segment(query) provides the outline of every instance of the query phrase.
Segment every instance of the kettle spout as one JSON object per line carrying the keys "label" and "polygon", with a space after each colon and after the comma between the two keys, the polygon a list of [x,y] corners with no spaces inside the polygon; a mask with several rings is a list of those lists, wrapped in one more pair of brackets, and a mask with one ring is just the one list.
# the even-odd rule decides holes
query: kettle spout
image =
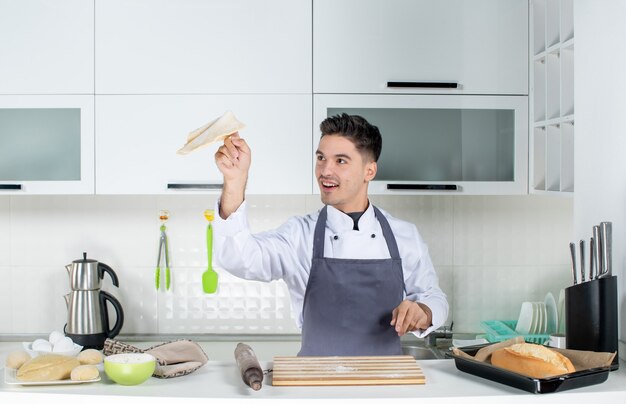
{"label": "kettle spout", "polygon": [[69,264],[65,266],[66,269],[68,273],[68,276],[71,272],[72,266],[72,264]]}
{"label": "kettle spout", "polygon": [[63,296],[65,300],[67,308],[69,311],[70,299],[71,293],[69,293]]}

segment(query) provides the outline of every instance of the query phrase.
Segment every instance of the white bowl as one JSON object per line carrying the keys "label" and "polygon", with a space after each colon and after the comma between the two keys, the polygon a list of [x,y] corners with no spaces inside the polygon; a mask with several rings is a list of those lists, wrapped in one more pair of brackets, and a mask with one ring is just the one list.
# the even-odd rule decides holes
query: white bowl
{"label": "white bowl", "polygon": [[32,342],[22,342],[23,347],[26,352],[33,358],[41,355],[48,354],[55,354],[69,356],[76,356],[82,351],[83,347],[75,343],[72,350],[68,351],[61,352],[57,352],[37,351],[32,349]]}

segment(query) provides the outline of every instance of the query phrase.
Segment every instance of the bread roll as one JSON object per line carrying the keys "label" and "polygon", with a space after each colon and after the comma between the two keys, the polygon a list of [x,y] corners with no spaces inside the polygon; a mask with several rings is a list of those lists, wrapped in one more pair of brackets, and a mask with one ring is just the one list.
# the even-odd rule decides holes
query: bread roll
{"label": "bread roll", "polygon": [[557,352],[543,346],[529,343],[520,343],[494,351],[491,358],[491,364],[517,373],[536,378],[543,378],[575,372],[575,369],[571,362],[568,358]]}
{"label": "bread roll", "polygon": [[53,354],[45,354],[32,359],[23,364],[18,370],[16,376],[18,380],[25,381],[50,381],[68,379],[73,369],[81,364],[75,357]]}
{"label": "bread roll", "polygon": [[25,351],[15,351],[10,353],[7,357],[5,362],[6,368],[13,369],[18,369],[32,357]]}
{"label": "bread roll", "polygon": [[92,380],[96,379],[99,375],[99,371],[95,365],[81,365],[72,369],[70,377],[72,381],[85,381]]}
{"label": "bread roll", "polygon": [[88,349],[79,353],[77,358],[82,365],[95,365],[99,364],[103,362],[103,357],[102,353],[97,350],[93,349]]}

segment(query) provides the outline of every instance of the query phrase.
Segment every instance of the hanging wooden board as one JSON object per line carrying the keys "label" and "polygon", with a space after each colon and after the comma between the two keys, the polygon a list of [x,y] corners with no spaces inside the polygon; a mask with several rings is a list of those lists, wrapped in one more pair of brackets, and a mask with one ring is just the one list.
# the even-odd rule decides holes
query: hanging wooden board
{"label": "hanging wooden board", "polygon": [[273,377],[273,386],[362,385],[388,385],[425,384],[425,378],[421,369],[412,356],[404,355],[396,356],[359,356],[347,357],[343,356],[323,357],[308,357],[280,356],[274,358],[272,377]]}

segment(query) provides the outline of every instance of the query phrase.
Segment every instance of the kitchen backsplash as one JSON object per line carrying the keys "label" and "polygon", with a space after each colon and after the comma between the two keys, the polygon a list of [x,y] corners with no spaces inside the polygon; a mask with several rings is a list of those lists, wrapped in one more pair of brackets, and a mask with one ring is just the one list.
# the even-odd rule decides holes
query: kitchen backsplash
{"label": "kitchen backsplash", "polygon": [[[238,279],[219,268],[218,294],[208,295],[202,293],[201,278],[207,264],[203,210],[213,207],[216,196],[177,195],[167,196],[0,196],[0,334],[46,333],[54,329],[62,330],[67,318],[63,295],[69,292],[68,277],[64,266],[87,252],[88,256],[111,266],[119,277],[120,289],[115,288],[106,276],[102,287],[121,300],[125,313],[125,322],[121,334],[190,333],[219,333],[284,334],[299,333],[293,321],[288,290],[283,282],[262,283]],[[522,300],[542,300],[548,291],[558,296],[559,289],[569,285],[570,275],[568,248],[573,226],[573,204],[571,198],[532,196],[372,196],[373,203],[398,217],[415,223],[427,243],[443,289],[450,302],[449,322],[453,320],[456,332],[478,332],[481,319],[516,319]],[[319,196],[249,196],[249,220],[254,232],[276,228],[292,215],[305,214],[321,207]],[[170,210],[167,232],[169,236],[172,286],[169,291],[156,291],[154,279],[159,235],[158,211],[162,209]]]}

